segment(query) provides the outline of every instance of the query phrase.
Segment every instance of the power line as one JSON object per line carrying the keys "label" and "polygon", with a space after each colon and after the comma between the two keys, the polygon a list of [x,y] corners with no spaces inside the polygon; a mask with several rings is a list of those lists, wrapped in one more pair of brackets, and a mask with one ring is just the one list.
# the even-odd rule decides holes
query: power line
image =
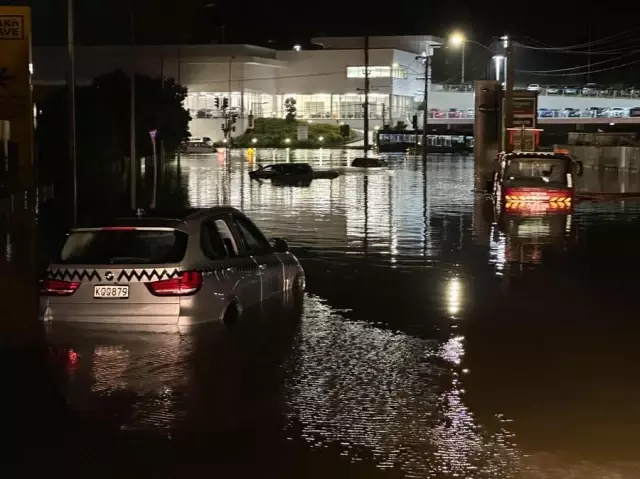
{"label": "power line", "polygon": [[590,74],[603,72],[610,71],[626,67],[632,65],[640,63],[640,59],[636,60],[612,67],[601,69],[582,72],[566,73],[533,73],[533,75],[543,76],[558,77],[565,77],[581,75],[586,75]]}
{"label": "power line", "polygon": [[[575,50],[575,49],[592,47],[596,45],[601,45],[606,43],[613,39],[618,38],[626,34],[636,30],[640,27],[635,27],[628,29],[609,36],[602,39],[588,42],[580,44],[557,47],[537,47],[526,45],[519,43],[513,43],[518,47],[536,50],[546,51],[569,50]],[[536,41],[540,44],[542,42]]]}
{"label": "power line", "polygon": [[[635,50],[635,51],[612,58],[597,62],[584,65],[577,66],[551,70],[541,70],[537,71],[521,70],[515,70],[519,73],[538,74],[547,73],[568,72],[574,70],[578,70],[592,67],[593,66],[599,65],[619,60],[619,59],[633,55],[640,52],[640,50]],[[576,72],[573,74],[577,74],[580,72]]]}
{"label": "power line", "polygon": [[548,53],[552,54],[573,55],[618,55],[633,51],[640,49],[640,43],[635,45],[630,45],[625,48],[621,48],[613,50],[593,50],[589,51],[587,50],[556,50],[548,51],[544,50],[540,52],[547,54]]}

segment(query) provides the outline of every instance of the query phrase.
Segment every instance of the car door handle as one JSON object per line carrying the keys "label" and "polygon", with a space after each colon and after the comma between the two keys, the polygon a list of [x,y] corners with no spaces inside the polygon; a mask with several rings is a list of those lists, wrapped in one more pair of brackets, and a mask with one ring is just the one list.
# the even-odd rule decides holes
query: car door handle
{"label": "car door handle", "polygon": [[259,264],[259,269],[261,270],[265,270],[267,268],[267,264]]}
{"label": "car door handle", "polygon": [[234,273],[238,270],[234,267],[229,267],[224,270],[228,273]]}

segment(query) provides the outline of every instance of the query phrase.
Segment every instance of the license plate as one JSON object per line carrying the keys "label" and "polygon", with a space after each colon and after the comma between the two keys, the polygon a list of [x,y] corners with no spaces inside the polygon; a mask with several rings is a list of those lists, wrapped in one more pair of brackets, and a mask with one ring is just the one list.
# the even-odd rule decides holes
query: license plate
{"label": "license plate", "polygon": [[98,285],[94,287],[94,298],[101,299],[127,299],[129,296],[129,286],[112,286]]}

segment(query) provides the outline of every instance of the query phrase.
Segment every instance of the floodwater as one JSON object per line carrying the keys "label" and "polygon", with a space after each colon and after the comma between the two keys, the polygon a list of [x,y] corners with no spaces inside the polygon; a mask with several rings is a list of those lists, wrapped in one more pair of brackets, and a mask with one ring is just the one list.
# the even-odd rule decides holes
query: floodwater
{"label": "floodwater", "polygon": [[[153,477],[200,477],[226,473],[241,477],[581,478],[640,478],[640,439],[636,432],[640,417],[637,280],[640,202],[581,202],[568,214],[499,217],[485,197],[474,193],[474,169],[471,157],[444,155],[430,157],[425,170],[419,158],[391,158],[389,168],[366,171],[349,169],[352,151],[258,151],[257,162],[308,161],[318,168],[341,168],[343,174],[335,180],[314,180],[309,187],[282,187],[250,180],[247,173],[253,166],[246,156],[205,155],[180,159],[178,180],[191,207],[231,204],[247,212],[268,235],[285,237],[307,271],[308,289],[302,309],[285,301],[266,306],[260,318],[249,318],[238,332],[213,327],[182,335],[132,331],[49,331],[53,359],[30,360],[29,378],[16,371],[15,418],[21,432],[14,441],[23,465],[38,466],[34,456],[82,471],[85,464],[100,464],[99,472],[140,470]],[[640,192],[640,175],[587,171],[578,188],[592,192]]]}

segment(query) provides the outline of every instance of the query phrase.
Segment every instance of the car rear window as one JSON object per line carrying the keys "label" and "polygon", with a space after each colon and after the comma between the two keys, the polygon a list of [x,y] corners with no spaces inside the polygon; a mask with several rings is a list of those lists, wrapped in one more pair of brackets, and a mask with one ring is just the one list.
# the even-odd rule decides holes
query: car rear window
{"label": "car rear window", "polygon": [[154,264],[177,263],[183,260],[185,254],[188,240],[188,234],[179,231],[167,229],[161,230],[138,230],[96,230],[76,231],[71,233],[64,244],[57,263],[62,264]]}

